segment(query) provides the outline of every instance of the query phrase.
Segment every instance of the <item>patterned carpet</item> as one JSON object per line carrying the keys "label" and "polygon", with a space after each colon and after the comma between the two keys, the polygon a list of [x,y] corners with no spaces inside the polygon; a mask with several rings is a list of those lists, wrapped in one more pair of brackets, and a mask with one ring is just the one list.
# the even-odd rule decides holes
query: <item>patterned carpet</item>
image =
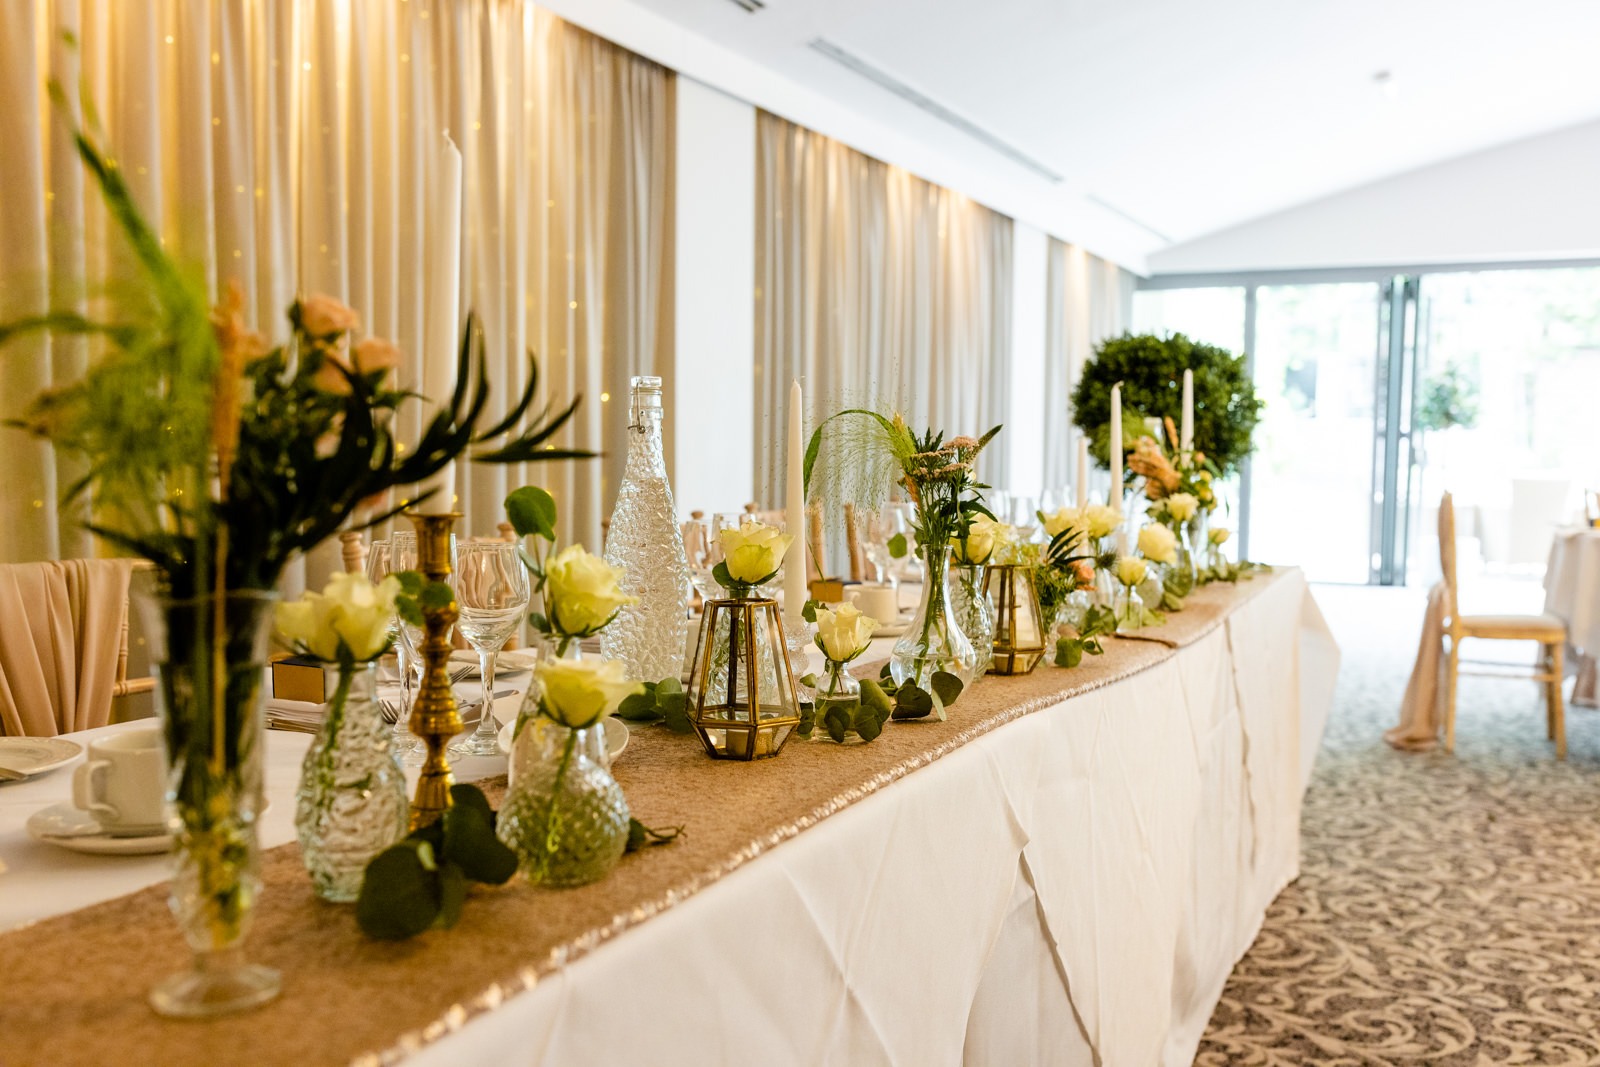
{"label": "patterned carpet", "polygon": [[[1234,970],[1194,1061],[1201,1065],[1379,1065],[1600,1064],[1600,711],[1568,708],[1569,760],[1559,765],[1544,737],[1544,712],[1534,682],[1463,678],[1456,754],[1399,754],[1381,741],[1382,730],[1393,724],[1415,649],[1424,601],[1411,591],[1317,587],[1315,592],[1340,642],[1343,658],[1334,708],[1303,811],[1302,875],[1273,904],[1257,942]],[[1531,661],[1531,645],[1480,642],[1465,653]]]}

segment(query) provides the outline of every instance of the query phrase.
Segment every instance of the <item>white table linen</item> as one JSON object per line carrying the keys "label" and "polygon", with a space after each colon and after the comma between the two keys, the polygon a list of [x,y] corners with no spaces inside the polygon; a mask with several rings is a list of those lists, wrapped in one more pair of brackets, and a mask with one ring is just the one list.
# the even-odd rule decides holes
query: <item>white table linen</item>
{"label": "white table linen", "polygon": [[1567,658],[1567,669],[1577,675],[1571,699],[1573,703],[1591,705],[1595,703],[1595,655],[1600,652],[1600,529],[1584,527],[1564,527],[1557,530],[1552,540],[1544,582],[1546,594],[1544,612],[1562,618],[1567,627],[1570,654]]}
{"label": "white table linen", "polygon": [[1297,874],[1299,813],[1308,759],[1321,735],[1338,656],[1300,575],[1293,572],[1240,608],[1218,629],[1152,669],[1003,726],[826,820],[421,1051],[416,1064],[998,1064],[1188,1065],[1231,968],[1253,940],[1269,902]]}

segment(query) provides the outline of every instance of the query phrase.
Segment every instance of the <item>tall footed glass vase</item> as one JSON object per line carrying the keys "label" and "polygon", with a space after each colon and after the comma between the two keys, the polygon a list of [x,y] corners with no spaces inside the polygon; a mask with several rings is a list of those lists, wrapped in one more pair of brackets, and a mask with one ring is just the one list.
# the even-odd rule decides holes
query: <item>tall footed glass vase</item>
{"label": "tall footed glass vase", "polygon": [[150,992],[150,1004],[161,1014],[180,1017],[209,1017],[260,1005],[276,996],[281,986],[277,970],[245,962],[243,947],[260,888],[258,820],[264,808],[262,686],[276,593],[239,591],[190,599],[138,598],[159,676],[160,710],[169,764],[166,820],[174,838],[170,906],[194,954],[193,968],[162,981]]}
{"label": "tall footed glass vase", "polygon": [[955,618],[948,576],[951,548],[946,545],[923,545],[921,550],[925,571],[921,599],[915,613],[904,634],[895,644],[890,659],[891,674],[897,686],[912,683],[925,690],[929,688],[934,674],[942,670],[957,676],[965,686],[971,683],[976,671],[977,657],[970,641]]}

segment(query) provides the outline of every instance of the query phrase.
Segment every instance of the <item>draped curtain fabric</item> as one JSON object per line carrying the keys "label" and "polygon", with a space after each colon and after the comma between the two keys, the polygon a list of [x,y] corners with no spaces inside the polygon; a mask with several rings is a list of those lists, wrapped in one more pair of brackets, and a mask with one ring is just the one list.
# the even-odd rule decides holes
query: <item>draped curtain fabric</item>
{"label": "draped curtain fabric", "polygon": [[1078,431],[1074,425],[1069,397],[1083,367],[1100,341],[1123,334],[1131,323],[1135,276],[1112,262],[1095,257],[1079,247],[1051,238],[1048,247],[1045,375],[1044,382],[1044,489],[1063,490],[1074,480]]}
{"label": "draped curtain fabric", "polygon": [[[786,413],[791,379],[800,378],[805,389],[808,428],[844,406],[902,411],[912,426],[975,436],[1003,421],[1010,391],[1012,222],[1005,216],[774,115],[757,113],[755,446],[758,498],[770,506],[782,506]],[[988,481],[1002,477],[1007,460],[1003,434],[981,457],[979,475]]]}
{"label": "draped curtain fabric", "polygon": [[[409,356],[401,382],[419,384],[424,361],[455,360],[455,352],[426,352],[429,262],[438,256],[425,221],[446,130],[464,155],[460,309],[475,309],[484,326],[494,417],[525,387],[529,349],[538,355],[541,397],[562,406],[577,393],[585,397],[571,428],[555,443],[605,448],[607,461],[504,468],[463,463],[457,479],[463,535],[493,535],[507,490],[533,481],[551,488],[562,511],[563,537],[595,543],[621,468],[619,437],[628,378],[671,361],[662,290],[670,234],[671,73],[518,0],[484,2],[315,0],[6,0],[0,10],[0,314],[6,317],[84,301],[116,278],[120,252],[44,93],[53,77],[75,102],[81,75],[98,108],[107,143],[164,242],[202,274],[212,294],[237,280],[252,323],[275,341],[286,336],[284,310],[297,293],[329,293],[361,313],[363,332],[394,339]],[[90,555],[92,545],[53,505],[73,472],[45,446],[4,429],[9,474],[0,488],[0,560]],[[83,343],[37,340],[10,346],[0,359],[0,404],[8,416],[43,388],[81,376],[90,354]],[[399,429],[414,440],[421,417],[412,412]],[[63,30],[78,36],[77,50],[62,42]]]}

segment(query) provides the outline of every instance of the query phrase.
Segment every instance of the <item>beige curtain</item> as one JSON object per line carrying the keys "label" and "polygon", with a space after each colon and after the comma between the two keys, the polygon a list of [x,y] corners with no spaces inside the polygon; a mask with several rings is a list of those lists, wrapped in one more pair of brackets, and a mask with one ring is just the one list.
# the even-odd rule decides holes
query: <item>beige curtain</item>
{"label": "beige curtain", "polygon": [[[81,73],[95,100],[112,150],[164,240],[202,271],[213,292],[237,278],[258,328],[281,340],[285,308],[297,292],[335,294],[360,311],[366,332],[395,339],[411,358],[401,380],[420,382],[423,361],[454,358],[454,352],[425,352],[429,244],[423,215],[446,129],[463,154],[462,311],[476,309],[486,330],[495,415],[525,386],[527,349],[538,353],[543,397],[559,403],[581,392],[585,403],[563,442],[607,448],[608,461],[506,469],[463,464],[458,479],[463,535],[493,534],[507,490],[537,480],[558,496],[566,535],[595,545],[621,466],[617,434],[629,378],[669,359],[670,331],[661,329],[663,269],[669,255],[671,73],[517,0],[5,0],[0,9],[0,312],[9,317],[67,299],[73,290],[49,291],[50,280],[83,279],[94,293],[117,275],[115,245],[105,240],[105,218],[45,100],[44,85],[53,76],[75,97]],[[9,475],[0,486],[0,560],[86,555],[92,547],[70,522],[55,519],[54,499],[69,475],[46,447],[1,430]],[[39,341],[10,347],[0,360],[0,402],[8,415],[41,389],[80,375],[89,355],[83,346]],[[67,29],[82,42],[77,52],[60,42]],[[416,435],[415,415],[401,431]]]}
{"label": "beige curtain", "polygon": [[1046,341],[1044,390],[1044,490],[1065,490],[1075,477],[1076,438],[1080,435],[1073,423],[1070,396],[1083,366],[1101,341],[1124,333],[1131,324],[1135,276],[1112,262],[1093,256],[1080,248],[1051,237],[1048,250]]}
{"label": "beige curtain", "polygon": [[[808,427],[842,407],[865,406],[903,411],[914,426],[975,435],[1004,420],[1010,388],[1011,219],[774,115],[758,113],[756,224],[756,376],[755,425],[757,496],[769,506],[782,505],[786,413],[790,381],[798,376],[805,387]],[[983,456],[979,475],[995,480],[1006,468],[1004,435]]]}

